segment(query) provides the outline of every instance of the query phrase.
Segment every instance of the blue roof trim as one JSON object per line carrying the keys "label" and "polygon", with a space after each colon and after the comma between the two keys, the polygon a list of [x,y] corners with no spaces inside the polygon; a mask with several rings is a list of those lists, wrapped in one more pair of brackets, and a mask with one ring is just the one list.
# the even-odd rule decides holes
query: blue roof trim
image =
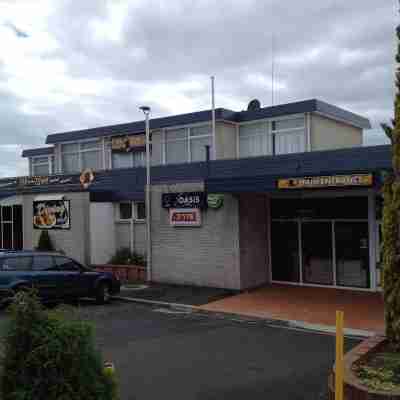
{"label": "blue roof trim", "polygon": [[54,147],[44,147],[40,148],[30,149],[23,150],[22,155],[22,157],[32,157],[37,156],[52,155],[54,152]]}
{"label": "blue roof trim", "polygon": [[[375,172],[383,170],[391,170],[391,150],[389,145],[342,149],[274,156],[268,156],[243,159],[221,160],[211,161],[208,168],[205,162],[190,163],[151,167],[152,184],[205,181],[207,189],[211,192],[233,193],[246,192],[265,192],[274,190],[278,178],[301,176],[308,176],[371,172]],[[95,178],[89,190],[92,201],[103,201],[144,200],[145,174],[145,168],[128,168],[95,172]],[[79,183],[62,185],[54,184],[44,186],[24,187],[22,193],[39,193],[83,191]],[[16,194],[16,178],[0,179],[0,196]]]}
{"label": "blue roof trim", "polygon": [[[237,112],[222,108],[216,109],[216,119],[235,122],[243,122],[267,118],[271,118],[293,114],[298,114],[312,112],[319,112],[331,117],[338,119],[361,128],[370,128],[369,120],[358,115],[318,100],[313,99],[303,101],[263,108],[253,111],[245,111]],[[100,127],[53,134],[47,135],[46,144],[53,144],[63,142],[81,140],[93,138],[131,134],[140,134],[144,132],[145,128],[144,120],[134,122]],[[159,118],[152,118],[150,122],[150,126],[153,130],[164,128],[211,121],[211,110],[202,111]]]}

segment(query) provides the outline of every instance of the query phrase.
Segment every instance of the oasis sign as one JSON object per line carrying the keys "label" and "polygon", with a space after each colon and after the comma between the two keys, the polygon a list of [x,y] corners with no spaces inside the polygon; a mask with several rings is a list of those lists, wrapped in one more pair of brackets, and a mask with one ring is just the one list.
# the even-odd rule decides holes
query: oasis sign
{"label": "oasis sign", "polygon": [[182,192],[180,193],[166,193],[162,194],[162,207],[167,209],[176,208],[190,208],[207,209],[207,195],[203,192]]}
{"label": "oasis sign", "polygon": [[335,187],[363,187],[372,186],[373,182],[373,174],[353,174],[351,175],[342,175],[322,176],[306,177],[282,179],[278,179],[278,189],[311,189]]}

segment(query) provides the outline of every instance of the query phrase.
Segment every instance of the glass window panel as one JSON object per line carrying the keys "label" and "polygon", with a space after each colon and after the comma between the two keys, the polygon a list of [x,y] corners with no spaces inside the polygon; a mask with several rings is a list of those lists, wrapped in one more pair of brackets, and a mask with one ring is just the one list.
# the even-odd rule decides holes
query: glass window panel
{"label": "glass window panel", "polygon": [[143,202],[137,202],[136,205],[136,218],[139,220],[144,220],[146,217],[146,212],[145,203]]}
{"label": "glass window panel", "polygon": [[140,151],[138,152],[134,152],[132,153],[133,161],[133,166],[136,167],[141,167],[145,165],[145,161],[146,157],[145,158],[146,153],[144,151]]}
{"label": "glass window panel", "polygon": [[61,150],[63,153],[66,152],[78,152],[79,150],[79,144],[77,143],[72,143],[68,144],[63,144],[61,148]]}
{"label": "glass window panel", "polygon": [[370,287],[369,256],[369,245],[368,222],[335,222],[336,265],[337,269],[337,285],[343,286],[369,288]]}
{"label": "glass window panel", "polygon": [[177,141],[167,142],[166,145],[166,163],[169,164],[188,162],[188,154],[187,141],[185,140],[183,141]]}
{"label": "glass window panel", "polygon": [[45,256],[39,255],[41,256],[34,256],[33,258],[32,269],[41,271],[40,270],[44,271],[53,269],[54,268],[53,257],[51,256]]}
{"label": "glass window panel", "polygon": [[263,122],[261,123],[255,123],[243,125],[240,126],[239,131],[239,137],[253,136],[256,135],[263,135],[268,134],[268,127],[267,123]]}
{"label": "glass window panel", "polygon": [[167,130],[166,133],[166,140],[168,141],[170,140],[185,139],[187,138],[187,129],[178,129],[176,130]]}
{"label": "glass window panel", "polygon": [[5,270],[10,270],[23,271],[30,270],[31,264],[31,257],[13,257],[11,258],[7,258],[3,260],[2,269]]}
{"label": "glass window panel", "polygon": [[77,154],[63,154],[62,157],[62,169],[64,173],[71,173],[76,172],[80,170],[79,163],[79,155]]}
{"label": "glass window panel", "polygon": [[87,150],[100,149],[101,147],[101,142],[98,140],[94,141],[82,142],[80,143],[81,149],[82,150]]}
{"label": "glass window panel", "polygon": [[271,240],[272,262],[272,279],[277,281],[294,282],[299,282],[299,251],[298,228],[298,223],[291,221],[273,221],[271,225]]}
{"label": "glass window panel", "polygon": [[119,203],[119,219],[124,220],[132,219],[133,215],[132,212],[132,203]]}
{"label": "glass window panel", "polygon": [[196,138],[197,139],[192,138],[190,141],[191,156],[191,160],[192,162],[201,161],[205,161],[206,159],[206,150],[205,146],[208,145],[211,147],[212,138],[209,136],[210,137]]}
{"label": "glass window panel", "polygon": [[57,267],[57,269],[64,271],[80,271],[81,268],[80,268],[79,264],[68,258],[67,257],[55,256],[54,261]]}
{"label": "glass window panel", "polygon": [[284,130],[291,129],[304,128],[305,124],[305,122],[304,117],[298,117],[300,118],[288,119],[273,121],[272,124],[272,130]]}
{"label": "glass window panel", "polygon": [[50,174],[54,174],[55,172],[55,157],[53,156],[51,156]]}
{"label": "glass window panel", "polygon": [[33,164],[48,163],[48,157],[46,156],[42,157],[34,157],[32,160],[32,162]]}
{"label": "glass window panel", "polygon": [[32,168],[32,174],[36,176],[43,175],[49,175],[49,165],[47,164],[42,164],[40,165],[33,165]]}
{"label": "glass window panel", "polygon": [[13,249],[13,239],[12,234],[13,236],[12,225],[14,224],[10,223],[3,223],[3,238],[2,248],[7,249]]}
{"label": "glass window panel", "polygon": [[81,169],[83,170],[87,168],[90,168],[96,170],[101,169],[101,152],[97,150],[95,151],[90,151],[82,152],[81,155],[82,164]]}
{"label": "glass window panel", "polygon": [[12,220],[12,206],[2,206],[2,219],[3,221],[7,221],[11,222]]}
{"label": "glass window panel", "polygon": [[113,153],[112,156],[112,160],[113,168],[128,168],[132,167],[132,154],[130,153]]}
{"label": "glass window panel", "polygon": [[307,283],[329,285],[333,285],[333,257],[332,234],[332,222],[302,222],[301,227],[302,257],[303,281]]}
{"label": "glass window panel", "polygon": [[275,135],[275,154],[287,154],[305,152],[305,137],[304,130],[300,132],[296,132],[280,133]]}
{"label": "glass window panel", "polygon": [[212,135],[212,129],[211,125],[205,125],[207,126],[202,126],[194,127],[190,128],[190,136],[210,135]]}

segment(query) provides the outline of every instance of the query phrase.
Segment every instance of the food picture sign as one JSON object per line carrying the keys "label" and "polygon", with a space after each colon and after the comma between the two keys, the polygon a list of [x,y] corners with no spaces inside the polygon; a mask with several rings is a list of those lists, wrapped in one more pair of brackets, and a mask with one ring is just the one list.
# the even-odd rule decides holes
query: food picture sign
{"label": "food picture sign", "polygon": [[70,229],[70,205],[69,200],[48,200],[44,201],[33,201],[33,227],[36,229]]}

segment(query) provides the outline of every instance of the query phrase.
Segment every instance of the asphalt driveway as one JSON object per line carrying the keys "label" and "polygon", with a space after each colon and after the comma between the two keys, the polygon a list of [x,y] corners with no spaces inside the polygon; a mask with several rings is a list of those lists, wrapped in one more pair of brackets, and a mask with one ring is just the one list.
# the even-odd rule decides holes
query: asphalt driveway
{"label": "asphalt driveway", "polygon": [[[115,364],[120,384],[121,400],[162,399],[186,400],[215,399],[303,399],[327,399],[327,376],[332,366],[334,355],[334,337],[270,326],[261,321],[247,321],[181,312],[128,303],[114,303],[107,306],[97,306],[87,303],[80,308],[80,312],[95,323],[97,342],[106,359],[112,360]],[[351,349],[358,341],[346,339],[346,346]]]}

